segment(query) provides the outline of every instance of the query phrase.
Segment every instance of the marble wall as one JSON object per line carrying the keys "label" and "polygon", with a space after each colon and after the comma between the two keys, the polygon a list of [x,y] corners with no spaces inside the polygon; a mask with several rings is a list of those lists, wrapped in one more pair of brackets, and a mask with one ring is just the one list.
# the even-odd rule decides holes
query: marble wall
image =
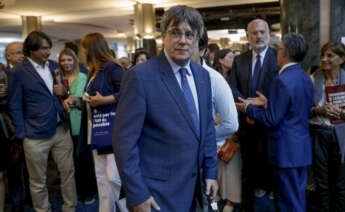
{"label": "marble wall", "polygon": [[341,37],[345,37],[345,0],[332,0],[331,3],[331,36],[332,40],[340,40]]}
{"label": "marble wall", "polygon": [[[302,63],[302,67],[306,70],[310,66],[319,64],[320,56],[320,0],[280,0],[281,12],[281,26],[282,36],[289,32],[294,32],[301,33],[305,38],[309,45],[309,49],[307,55]],[[343,1],[345,0],[338,0]]]}

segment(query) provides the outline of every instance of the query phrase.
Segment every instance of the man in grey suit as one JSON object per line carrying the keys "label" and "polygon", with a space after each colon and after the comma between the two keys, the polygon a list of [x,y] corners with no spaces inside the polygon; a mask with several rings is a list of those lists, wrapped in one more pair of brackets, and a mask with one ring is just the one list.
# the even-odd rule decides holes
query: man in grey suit
{"label": "man in grey suit", "polygon": [[[247,38],[252,49],[234,58],[231,75],[231,85],[236,103],[239,97],[245,99],[249,97],[255,97],[262,94],[267,96],[272,80],[277,74],[279,69],[276,58],[276,50],[272,49],[268,44],[270,38],[268,25],[266,21],[259,19],[255,19],[248,24],[247,33]],[[266,193],[273,191],[272,180],[273,176],[267,161],[267,129],[266,127],[251,120],[244,114],[240,112],[239,117],[239,124],[240,122],[239,135],[243,163],[242,174],[242,197],[244,211],[253,211],[254,201],[254,197],[263,198],[268,198]],[[273,210],[273,202],[271,200],[271,209],[266,208],[265,211]]]}

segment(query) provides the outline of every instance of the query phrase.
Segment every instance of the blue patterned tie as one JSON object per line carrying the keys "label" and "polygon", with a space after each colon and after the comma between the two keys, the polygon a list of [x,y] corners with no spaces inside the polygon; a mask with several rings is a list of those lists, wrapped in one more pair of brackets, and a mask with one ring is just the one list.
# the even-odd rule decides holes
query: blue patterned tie
{"label": "blue patterned tie", "polygon": [[189,84],[187,80],[186,75],[189,74],[186,68],[180,68],[179,70],[181,77],[181,85],[182,91],[184,95],[188,108],[189,111],[192,117],[193,122],[196,130],[199,136],[200,131],[198,115],[192,92],[190,88]]}
{"label": "blue patterned tie", "polygon": [[261,70],[261,63],[260,56],[259,53],[256,57],[257,59],[254,69],[254,73],[251,81],[250,96],[253,97],[257,96],[256,95],[257,84],[258,82]]}

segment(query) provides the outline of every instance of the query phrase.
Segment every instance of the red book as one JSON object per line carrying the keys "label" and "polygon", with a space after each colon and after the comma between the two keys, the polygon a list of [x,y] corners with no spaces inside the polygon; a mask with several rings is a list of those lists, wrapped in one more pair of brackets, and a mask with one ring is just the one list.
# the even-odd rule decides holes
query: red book
{"label": "red book", "polygon": [[[341,85],[337,86],[329,86],[325,87],[326,97],[326,101],[330,104],[334,105],[342,109],[345,109],[345,85]],[[340,119],[330,119],[331,123],[334,124],[340,124],[345,122],[344,120]]]}

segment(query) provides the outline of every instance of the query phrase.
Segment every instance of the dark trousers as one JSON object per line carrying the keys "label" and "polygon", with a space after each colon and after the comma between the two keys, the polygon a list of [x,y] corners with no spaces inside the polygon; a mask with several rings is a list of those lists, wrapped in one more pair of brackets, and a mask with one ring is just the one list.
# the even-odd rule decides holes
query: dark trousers
{"label": "dark trousers", "polygon": [[[12,143],[11,145],[12,145],[10,152],[9,164],[7,170],[8,182],[9,194],[12,205],[12,206],[17,207],[21,206],[24,202],[27,204],[32,204],[31,202],[31,198],[28,178],[28,173],[25,161],[25,158],[23,149],[21,145],[16,143]],[[19,157],[15,159],[12,156],[12,154],[16,154],[12,151],[19,151]]]}
{"label": "dark trousers", "polygon": [[273,175],[272,168],[268,162],[267,143],[267,139],[265,135],[266,130],[265,128],[261,129],[253,126],[252,128],[247,126],[247,130],[243,131],[239,133],[239,138],[241,147],[242,163],[242,207],[246,212],[250,212],[254,211],[254,199],[255,189],[263,189],[268,192],[273,190]]}
{"label": "dark trousers", "polygon": [[330,127],[324,127],[311,125],[313,126],[310,127],[313,144],[313,170],[317,187],[317,192],[319,195],[320,212],[345,212],[345,162],[343,165],[340,161],[340,155],[339,146],[335,134],[334,129]]}
{"label": "dark trousers", "polygon": [[[94,164],[91,151],[88,147],[87,150],[83,152],[82,152],[78,155],[75,154],[76,150],[74,152],[75,178],[78,197],[81,201],[87,200],[85,199],[95,196],[97,193],[97,186],[95,174],[94,170]],[[76,149],[76,144],[78,140],[78,136],[72,136],[73,141],[75,145],[74,146],[74,150]]]}
{"label": "dark trousers", "polygon": [[277,187],[276,194],[278,206],[280,212],[306,212],[306,201],[305,192],[307,180],[307,167],[289,168],[284,168],[274,167],[273,169],[276,186]]}

